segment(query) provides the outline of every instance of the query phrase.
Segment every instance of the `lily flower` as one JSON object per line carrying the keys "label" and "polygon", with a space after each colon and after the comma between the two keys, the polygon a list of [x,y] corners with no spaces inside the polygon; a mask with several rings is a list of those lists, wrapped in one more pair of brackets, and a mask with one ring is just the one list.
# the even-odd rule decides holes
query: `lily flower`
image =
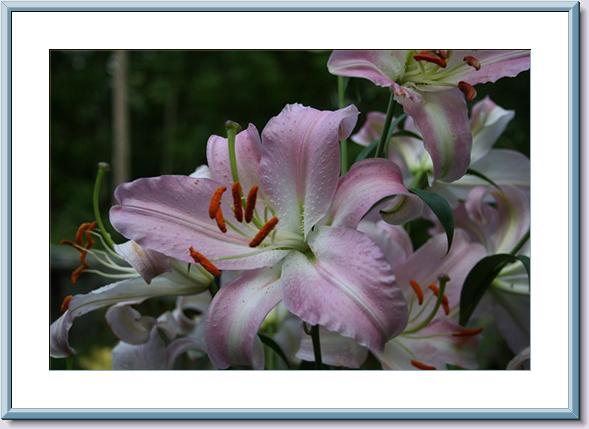
{"label": "lily flower", "polygon": [[448,254],[445,234],[439,234],[433,237],[413,253],[411,241],[403,229],[383,222],[373,223],[364,221],[359,228],[364,231],[384,249],[388,261],[395,261],[393,270],[409,307],[409,322],[401,334],[387,342],[383,351],[375,354],[385,369],[406,370],[410,369],[433,370],[445,370],[448,363],[464,368],[473,369],[477,367],[475,355],[481,328],[462,328],[456,320],[462,285],[466,276],[470,270],[485,254],[483,246],[471,240],[466,232],[456,229],[451,250]]}
{"label": "lily flower", "polygon": [[[509,253],[520,244],[530,229],[530,213],[529,190],[519,187],[502,186],[501,191],[491,187],[477,187],[471,190],[465,202],[454,210],[454,217],[457,227],[465,229],[472,238],[485,246],[487,254]],[[493,282],[489,292],[479,306],[482,310],[492,314],[500,332],[514,353],[518,353],[530,345],[530,285],[527,271],[519,261],[505,267]],[[518,254],[529,256],[530,252],[529,240],[521,248]]]}
{"label": "lily flower", "polygon": [[207,289],[213,277],[199,267],[187,273],[187,266],[176,261],[172,261],[156,252],[141,248],[137,243],[130,241],[115,247],[117,254],[105,245],[106,251],[91,250],[84,248],[86,252],[92,252],[96,262],[109,269],[110,273],[87,267],[87,271],[95,272],[105,277],[120,280],[84,294],[70,295],[65,298],[61,306],[63,313],[50,327],[50,356],[56,358],[65,358],[76,353],[69,343],[69,332],[76,318],[95,310],[110,306],[106,313],[106,320],[115,335],[130,344],[143,344],[149,341],[152,329],[156,324],[156,320],[151,317],[143,316],[131,306],[142,302],[147,299],[164,296],[175,296],[199,293]]}
{"label": "lily flower", "polygon": [[472,137],[468,121],[466,101],[473,101],[476,96],[475,84],[493,82],[503,77],[513,77],[530,67],[530,50],[435,50],[429,51],[397,50],[333,51],[328,62],[328,70],[335,75],[366,78],[377,85],[390,88],[396,101],[402,105],[404,110],[413,120],[423,139],[423,143],[432,160],[435,180],[450,182],[460,179],[465,173],[470,163]]}
{"label": "lily flower", "polygon": [[209,308],[205,336],[209,356],[218,369],[240,364],[262,369],[264,358],[261,344],[255,333],[266,316],[281,300],[290,312],[311,325],[318,325],[351,338],[371,349],[381,350],[387,340],[402,331],[407,319],[406,305],[383,253],[369,238],[355,229],[361,219],[374,205],[394,196],[401,196],[408,202],[403,221],[422,212],[421,202],[404,187],[398,166],[388,160],[372,159],[357,164],[340,179],[339,141],[349,136],[356,122],[358,111],[353,105],[336,111],[322,111],[296,104],[286,106],[280,114],[270,120],[259,137],[253,126],[229,139],[214,136],[208,141],[207,156],[212,179],[198,179],[182,176],[164,176],[142,179],[120,185],[115,192],[117,203],[110,211],[111,222],[120,233],[144,247],[177,259],[199,264],[216,277],[223,270],[245,270],[240,276],[220,288]]}
{"label": "lily flower", "polygon": [[[530,169],[529,159],[519,152],[505,149],[491,149],[515,115],[515,111],[503,109],[487,97],[473,105],[471,113],[470,126],[473,138],[471,161],[469,168],[491,179],[499,186],[503,185],[529,187]],[[408,117],[405,121],[403,129],[417,136],[403,135],[395,136],[389,147],[388,157],[401,168],[405,182],[417,185],[426,174],[433,191],[443,195],[453,205],[457,204],[458,199],[464,199],[472,188],[489,184],[480,178],[472,175],[466,175],[451,183],[433,182],[433,166],[431,158],[420,140],[421,135],[412,118]],[[351,136],[351,140],[366,147],[379,138],[384,127],[385,115],[379,112],[369,112],[366,121],[358,132]]]}

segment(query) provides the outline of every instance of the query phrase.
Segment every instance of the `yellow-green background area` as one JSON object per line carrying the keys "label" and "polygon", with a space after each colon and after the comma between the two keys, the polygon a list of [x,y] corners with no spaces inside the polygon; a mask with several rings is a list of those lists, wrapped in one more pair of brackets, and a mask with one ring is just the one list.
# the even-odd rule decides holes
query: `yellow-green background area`
{"label": "yellow-green background area", "polygon": [[[280,112],[285,104],[297,102],[320,109],[337,108],[337,78],[327,72],[326,64],[330,51],[130,51],[128,57],[128,89],[131,156],[130,179],[165,174],[188,174],[205,162],[206,141],[211,134],[224,135],[224,122],[230,119],[245,126],[251,121],[261,131],[268,120]],[[112,162],[113,119],[112,108],[113,53],[109,51],[52,51],[50,59],[51,111],[50,150],[51,278],[51,321],[58,317],[61,300],[68,294],[82,293],[104,284],[105,280],[90,274],[82,275],[76,287],[69,284],[69,274],[79,260],[74,249],[56,246],[60,239],[72,238],[79,223],[92,219],[92,190],[98,161]],[[529,71],[514,78],[504,78],[494,84],[478,85],[476,102],[488,94],[500,107],[516,110],[516,116],[500,139],[496,147],[513,148],[529,156]],[[104,321],[104,311],[96,311],[77,320],[71,332],[71,344],[80,352],[73,362],[74,368],[109,368],[110,348],[117,342]],[[388,90],[361,79],[350,79],[346,93],[347,101],[356,105],[362,113],[356,127],[362,126],[366,112],[387,109]],[[485,364],[489,367],[501,367],[510,356],[502,343],[493,342],[489,347],[495,350]],[[146,313],[156,315],[173,306],[174,299],[149,301],[139,308]],[[107,178],[101,202],[105,212],[111,202],[112,182]],[[51,359],[51,368],[65,368],[65,361]],[[416,242],[425,229],[411,228]],[[351,143],[351,160],[359,150]]]}

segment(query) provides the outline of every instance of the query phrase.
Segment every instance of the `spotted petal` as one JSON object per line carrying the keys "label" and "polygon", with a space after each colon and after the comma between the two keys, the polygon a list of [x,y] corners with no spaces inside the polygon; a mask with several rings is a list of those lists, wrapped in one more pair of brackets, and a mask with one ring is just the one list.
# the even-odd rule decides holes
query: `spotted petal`
{"label": "spotted petal", "polygon": [[221,288],[214,298],[209,309],[205,330],[205,339],[210,359],[217,368],[226,368],[232,365],[239,365],[252,367],[258,369],[264,369],[264,357],[262,345],[257,335],[258,330],[266,315],[278,304],[282,297],[278,273],[277,269],[264,269],[247,272]]}
{"label": "spotted petal", "polygon": [[271,119],[262,132],[262,155],[260,167],[260,178],[263,190],[271,206],[275,209],[280,220],[280,227],[294,232],[307,234],[310,230],[327,212],[336,189],[340,167],[339,154],[340,140],[349,136],[357,120],[358,111],[354,105],[335,111],[321,111],[297,104],[286,106],[279,115]]}
{"label": "spotted petal", "polygon": [[[447,67],[448,72],[444,74],[444,81],[450,83],[456,84],[460,81],[464,81],[472,85],[489,82],[494,82],[503,77],[515,77],[521,72],[530,69],[530,50],[452,50]],[[462,60],[467,56],[472,56],[476,58],[480,64],[480,69],[478,70],[470,66]]]}
{"label": "spotted petal", "polygon": [[295,252],[287,257],[283,265],[281,280],[284,290],[284,302],[288,310],[311,325],[319,325],[329,330],[354,339],[359,343],[371,349],[380,350],[386,341],[403,330],[407,321],[407,308],[401,292],[395,281],[392,271],[382,252],[367,236],[353,229],[345,228],[319,227],[309,238],[309,244],[313,254],[311,258],[301,253]]}
{"label": "spotted petal", "polygon": [[[162,176],[142,179],[120,185],[115,192],[118,204],[111,209],[110,218],[113,225],[121,234],[135,241],[145,248],[155,250],[166,255],[189,263],[193,262],[188,250],[192,245],[220,268],[249,269],[272,265],[286,255],[287,251],[277,250],[269,250],[262,247],[255,249],[248,247],[253,236],[244,236],[230,229],[225,234],[219,230],[214,220],[210,219],[208,209],[212,195],[221,184],[209,179],[196,179],[185,176]],[[230,192],[224,192],[222,207],[233,207]],[[233,223],[237,224],[231,209],[225,209],[224,216]]]}

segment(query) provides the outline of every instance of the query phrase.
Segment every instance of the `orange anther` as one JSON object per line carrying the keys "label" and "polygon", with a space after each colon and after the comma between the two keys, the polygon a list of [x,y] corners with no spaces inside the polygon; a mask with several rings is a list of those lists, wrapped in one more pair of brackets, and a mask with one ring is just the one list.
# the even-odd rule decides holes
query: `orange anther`
{"label": "orange anther", "polygon": [[466,328],[452,333],[452,336],[461,337],[479,335],[483,330],[482,326],[478,328]]}
{"label": "orange anther", "polygon": [[255,208],[257,197],[258,188],[257,186],[253,186],[250,190],[247,197],[245,215],[245,220],[247,223],[251,222]]}
{"label": "orange anther", "polygon": [[[445,314],[448,315],[450,312],[449,303],[446,295],[444,294],[442,297],[442,306]],[[437,296],[439,296],[440,292],[438,288],[435,284],[431,284],[427,287]]]}
{"label": "orange anther", "polygon": [[420,305],[422,305],[424,297],[422,288],[421,287],[415,280],[411,280],[409,283],[414,292],[417,297],[419,306]]}
{"label": "orange anther", "polygon": [[211,219],[214,219],[221,204],[222,195],[227,190],[226,186],[221,186],[215,190],[212,197],[210,201],[209,210],[209,215]]}
{"label": "orange anther", "polygon": [[232,193],[234,208],[234,213],[235,217],[238,222],[243,222],[243,213],[241,197],[242,197],[242,190],[241,186],[239,182],[235,182],[232,186]]}
{"label": "orange anther", "polygon": [[70,280],[73,285],[77,285],[76,284],[81,274],[88,268],[88,264],[82,264],[74,270],[70,276]]}
{"label": "orange anther", "polygon": [[206,270],[215,277],[219,277],[221,275],[221,271],[207,258],[202,254],[198,252],[191,246],[189,249],[189,253],[192,258],[194,262],[199,264]]}
{"label": "orange anther", "polygon": [[420,53],[413,56],[413,58],[417,61],[424,61],[436,64],[440,67],[445,68],[447,65],[445,58],[439,56],[432,52],[425,51],[421,51]]}
{"label": "orange anther", "polygon": [[458,88],[462,91],[465,96],[466,100],[470,102],[474,100],[477,94],[477,92],[473,86],[466,82],[462,81],[461,80],[458,84]]}
{"label": "orange anther", "polygon": [[423,370],[435,370],[437,369],[433,366],[429,365],[417,360],[412,360],[410,361],[411,365],[418,369]]}
{"label": "orange anther", "polygon": [[263,226],[249,244],[250,247],[257,247],[267,236],[274,228],[278,222],[278,217],[274,216]]}
{"label": "orange anther", "polygon": [[92,230],[97,226],[96,222],[85,222],[87,223],[82,223],[78,228],[77,233],[76,231],[75,241],[79,246],[83,245],[82,240],[83,235],[88,231]]}
{"label": "orange anther", "polygon": [[468,65],[472,67],[476,70],[480,70],[481,66],[480,62],[479,61],[476,57],[472,56],[465,56],[463,59],[463,61],[467,63]]}
{"label": "orange anther", "polygon": [[69,306],[70,303],[73,297],[72,295],[69,295],[65,297],[61,304],[60,309],[60,310],[62,313],[68,310]]}
{"label": "orange anther", "polygon": [[225,222],[223,214],[222,209],[223,208],[219,207],[216,213],[215,219],[218,227],[221,231],[221,232],[225,233],[227,232],[227,228]]}

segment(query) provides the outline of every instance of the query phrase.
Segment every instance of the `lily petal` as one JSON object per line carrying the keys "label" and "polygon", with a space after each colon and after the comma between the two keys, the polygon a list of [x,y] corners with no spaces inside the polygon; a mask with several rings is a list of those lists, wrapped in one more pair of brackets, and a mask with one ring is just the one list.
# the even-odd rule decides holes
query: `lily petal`
{"label": "lily petal", "polygon": [[86,294],[76,295],[71,299],[67,311],[50,326],[50,355],[55,358],[63,358],[75,354],[75,350],[69,344],[68,335],[74,319],[97,309],[117,304],[136,304],[153,297],[171,295],[169,296],[186,295],[201,292],[207,288],[210,280],[206,278],[199,282],[190,277],[174,272],[170,272],[153,279],[151,285],[147,285],[140,277],[133,278],[113,283],[90,292]]}
{"label": "lily petal", "polygon": [[130,240],[122,244],[115,245],[115,251],[125,259],[141,276],[145,281],[145,282],[149,284],[153,278],[170,269],[170,260],[164,255],[155,251],[141,248],[136,242]]}
{"label": "lily petal", "polygon": [[468,119],[466,103],[462,94],[457,88],[435,91],[422,91],[418,99],[413,97],[398,95],[395,99],[402,104],[406,113],[412,117],[416,127],[424,139],[424,144],[433,161],[435,178],[447,182],[451,182],[458,179],[464,175],[470,164],[470,155],[472,143],[472,136]]}
{"label": "lily petal", "polygon": [[283,264],[281,280],[284,290],[284,303],[288,310],[310,324],[317,325],[354,339],[359,343],[371,349],[380,350],[388,339],[403,331],[407,321],[407,307],[400,289],[395,283],[393,273],[382,252],[367,236],[353,229],[344,228],[320,227],[309,238],[309,244],[314,256],[312,260],[300,253],[294,252],[286,258]]}
{"label": "lily petal", "polygon": [[134,345],[123,342],[119,342],[113,349],[112,354],[112,366],[113,370],[163,370],[168,369],[168,361],[165,344],[157,329],[151,329],[149,339],[150,340],[140,345]]}
{"label": "lily petal", "polygon": [[369,112],[363,125],[359,131],[351,136],[350,139],[354,142],[363,146],[367,146],[380,139],[384,126],[386,115],[381,112]]}
{"label": "lily petal", "polygon": [[[349,368],[359,368],[364,362],[368,355],[368,350],[357,343],[352,339],[342,336],[337,333],[329,331],[325,329],[320,329],[320,340],[322,359],[323,363],[335,366]],[[314,362],[314,351],[312,341],[310,335],[302,335],[300,348],[296,355],[298,359]]]}
{"label": "lily petal", "polygon": [[266,269],[246,272],[230,283],[222,287],[215,296],[210,306],[206,322],[205,333],[205,339],[210,359],[217,368],[226,368],[232,365],[239,365],[250,366],[256,369],[264,369],[264,357],[262,345],[257,335],[258,330],[266,315],[278,304],[282,297],[279,279],[279,272],[275,269]]}
{"label": "lily petal", "polygon": [[206,165],[202,165],[198,167],[197,167],[194,172],[190,174],[190,177],[197,178],[202,178],[211,179],[212,175],[208,166]]}
{"label": "lily petal", "polygon": [[378,203],[388,197],[399,196],[404,196],[406,200],[405,219],[396,219],[402,223],[420,214],[423,207],[422,201],[405,188],[400,170],[393,162],[380,158],[374,158],[355,163],[347,174],[339,181],[328,218],[335,227],[342,226],[355,228],[366,213]]}
{"label": "lily petal", "polygon": [[105,317],[113,333],[124,342],[135,345],[142,344],[148,341],[150,333],[156,322],[153,317],[143,316],[129,305],[121,305],[117,304],[110,307],[107,311]]}
{"label": "lily petal", "polygon": [[466,369],[477,369],[476,354],[479,340],[478,336],[455,336],[453,333],[464,329],[449,318],[438,318],[417,333],[410,335],[403,335],[395,338],[387,343],[383,352],[375,354],[385,369],[402,370],[413,370],[418,369],[410,361],[416,361],[432,367],[438,370],[446,370],[446,364],[456,365]]}
{"label": "lily petal", "polygon": [[366,234],[383,252],[385,257],[394,271],[396,267],[404,263],[413,253],[413,246],[410,238],[406,231],[401,226],[391,225],[383,221],[375,222],[364,220],[358,225],[358,230]]}
{"label": "lily petal", "polygon": [[499,137],[505,130],[507,126],[515,116],[514,110],[506,110],[496,104],[487,96],[482,100],[474,104],[471,111],[471,128],[473,135],[473,142],[471,156],[472,163],[476,162],[488,153],[497,141]]}
{"label": "lily petal", "polygon": [[[249,269],[272,265],[284,257],[288,251],[280,250],[268,250],[261,246],[257,249],[250,249],[249,242],[253,237],[241,235],[231,229],[224,233],[219,230],[214,220],[210,219],[208,212],[209,201],[216,189],[223,185],[210,179],[196,179],[185,176],[162,176],[142,179],[120,185],[114,193],[119,204],[110,209],[110,219],[114,227],[123,235],[139,243],[142,247],[158,251],[170,257],[190,263],[194,263],[187,250],[192,246],[198,246],[219,269]],[[224,207],[232,207],[231,196],[226,192],[223,198]],[[237,224],[231,210],[225,210],[225,217]]]}
{"label": "lily petal", "polygon": [[505,370],[518,370],[529,369],[530,365],[530,347],[524,349],[509,362]]}
{"label": "lily petal", "polygon": [[[261,154],[261,142],[257,128],[253,124],[249,124],[248,128],[236,135],[235,147],[238,171],[241,186],[247,192],[253,185],[257,185],[259,181],[258,174],[258,170]],[[226,185],[233,183],[230,164],[227,138],[213,135],[209,138],[207,145],[207,160],[213,179]]]}
{"label": "lily petal", "polygon": [[260,179],[263,190],[270,204],[276,211],[282,229],[305,234],[327,213],[336,188],[339,175],[339,141],[349,136],[357,120],[358,111],[354,105],[335,111],[321,111],[297,104],[286,106],[279,115],[271,119],[262,132],[262,156],[260,166]]}
{"label": "lily petal", "polygon": [[[472,85],[489,82],[494,82],[503,77],[515,77],[521,72],[530,69],[530,50],[452,50],[447,67],[448,72],[444,76],[444,81],[458,84],[459,81],[464,81]],[[474,56],[480,63],[480,71],[466,64],[462,59],[467,56]]]}
{"label": "lily petal", "polygon": [[405,50],[335,50],[330,56],[327,66],[330,73],[339,76],[358,77],[367,79],[380,86],[388,87],[393,85],[395,80],[401,77],[405,70],[405,63],[409,51]]}

